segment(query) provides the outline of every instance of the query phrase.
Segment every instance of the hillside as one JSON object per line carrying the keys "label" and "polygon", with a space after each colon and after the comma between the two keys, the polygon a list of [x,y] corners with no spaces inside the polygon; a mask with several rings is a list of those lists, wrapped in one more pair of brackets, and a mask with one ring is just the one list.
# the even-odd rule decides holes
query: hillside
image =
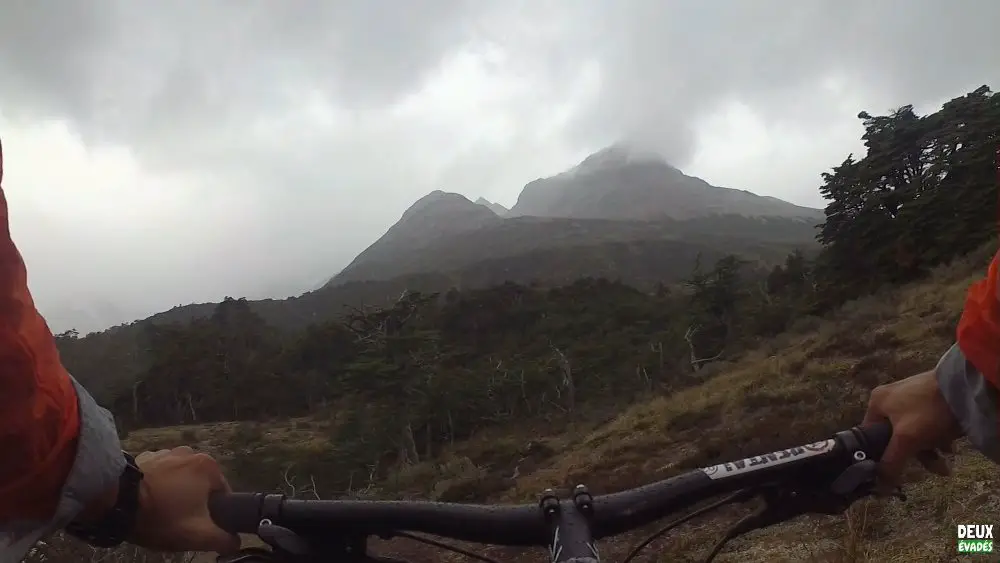
{"label": "hillside", "polygon": [[817,222],[824,218],[820,210],[798,206],[769,196],[760,196],[747,191],[713,186],[699,178],[688,176],[653,153],[644,152],[626,144],[618,144],[606,148],[588,157],[575,167],[553,177],[535,180],[524,187],[515,205],[510,211],[510,216],[570,217],[580,219],[659,220],[664,218],[685,219],[718,215],[740,215],[750,217],[778,217]]}
{"label": "hillside", "polygon": [[[411,272],[388,279],[330,283],[298,297],[249,301],[249,307],[269,325],[284,331],[299,331],[311,325],[341,319],[355,308],[389,305],[405,292],[436,293],[455,288],[469,290],[488,287],[502,280],[524,285],[554,286],[589,277],[617,280],[647,292],[662,284],[677,284],[688,278],[697,263],[711,264],[734,252],[763,270],[781,262],[813,228],[810,224],[770,219],[732,217],[722,226],[714,219],[651,223],[603,221],[543,220],[525,217],[504,221],[493,231],[480,233],[483,238],[504,231],[512,251],[493,257],[469,260],[469,265],[448,269],[462,263],[461,257],[481,255],[481,238],[470,235],[449,239],[453,254],[439,253],[408,255],[392,266],[399,271],[432,269],[426,272]],[[74,373],[102,396],[105,389],[117,388],[140,376],[148,361],[146,334],[155,327],[211,317],[218,303],[182,305],[142,320],[82,337],[63,353],[74,362]],[[536,238],[552,235],[559,245],[533,250]]]}
{"label": "hillside", "polygon": [[[535,270],[535,280],[546,282],[563,278],[559,271],[537,261],[536,256],[553,256],[583,277],[606,274],[605,268],[593,268],[590,263],[606,254],[606,249],[613,244],[622,244],[638,248],[653,246],[670,252],[645,257],[663,264],[664,281],[677,281],[690,272],[695,254],[702,252],[714,257],[733,253],[771,265],[777,263],[795,247],[815,249],[816,223],[778,218],[748,218],[740,216],[725,216],[684,221],[664,220],[655,222],[588,219],[521,217],[493,220],[480,227],[462,232],[460,236],[444,236],[428,239],[406,231],[402,221],[360,255],[323,288],[331,288],[348,282],[385,280],[418,273],[451,272],[481,271],[490,267],[482,263],[501,260],[516,264],[519,271]],[[525,281],[521,276],[510,277],[502,271],[495,271],[495,277],[484,282]],[[623,280],[634,281],[629,269],[617,272]],[[407,241],[396,245],[395,240]]]}
{"label": "hillside", "polygon": [[[294,336],[312,325],[340,321],[359,308],[391,306],[400,296],[408,292],[431,294],[458,289],[469,291],[490,287],[499,278],[515,284],[544,288],[568,284],[580,279],[601,278],[625,283],[634,290],[651,291],[663,285],[682,284],[698,264],[714,264],[728,255],[723,248],[739,253],[754,271],[765,271],[782,260],[797,247],[789,243],[756,243],[735,239],[725,243],[711,244],[716,238],[706,235],[707,243],[701,244],[664,240],[611,242],[529,251],[511,257],[480,260],[460,270],[408,275],[380,281],[360,281],[330,286],[289,299],[248,301],[248,308],[266,324]],[[74,374],[102,398],[110,398],[109,393],[142,376],[150,360],[148,335],[162,327],[211,318],[221,304],[204,303],[176,307],[143,320],[64,342],[63,357],[72,364]]]}
{"label": "hillside", "polygon": [[[371,483],[359,475],[350,495],[362,498],[431,498],[530,503],[541,488],[585,482],[595,492],[609,492],[662,479],[690,468],[765,452],[821,437],[860,421],[869,388],[933,367],[939,353],[949,345],[967,286],[981,275],[992,248],[938,270],[926,281],[847,304],[825,319],[804,319],[787,334],[758,347],[674,394],[649,397],[603,422],[600,414],[570,423],[507,424],[446,448],[436,456]],[[733,541],[717,561],[789,562],[810,561],[894,563],[951,560],[955,522],[978,521],[1000,509],[1000,475],[995,466],[968,448],[961,448],[955,460],[956,476],[948,481],[914,468],[908,476],[907,502],[874,500],[856,504],[845,516],[804,518]],[[325,468],[335,456],[338,419],[308,417],[262,425],[230,423],[137,430],[125,442],[132,450],[155,449],[189,442],[223,457],[235,482],[273,487],[308,498],[314,483],[323,498],[336,494]],[[684,527],[646,549],[647,560],[697,561],[744,509],[734,508]],[[423,560],[459,561],[463,559],[403,540],[372,541],[379,551]],[[607,560],[618,560],[651,529],[600,544]],[[492,549],[486,553],[503,561],[534,562],[541,551]]]}

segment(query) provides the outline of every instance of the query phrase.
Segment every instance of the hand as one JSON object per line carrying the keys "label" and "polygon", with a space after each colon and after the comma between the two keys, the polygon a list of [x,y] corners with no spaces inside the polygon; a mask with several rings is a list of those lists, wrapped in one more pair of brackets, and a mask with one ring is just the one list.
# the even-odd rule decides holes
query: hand
{"label": "hand", "polygon": [[953,441],[962,436],[963,432],[940,391],[934,372],[930,371],[875,388],[871,393],[867,412],[863,424],[871,424],[888,420],[893,426],[892,436],[879,464],[879,479],[884,487],[894,487],[899,485],[905,466],[912,458],[916,458],[927,470],[942,476],[950,476],[950,467],[940,452],[951,453]]}
{"label": "hand", "polygon": [[140,488],[139,509],[131,543],[159,551],[212,551],[231,554],[240,548],[240,538],[217,527],[211,519],[208,507],[209,495],[214,492],[231,492],[217,461],[205,453],[194,453],[190,447],[182,446],[174,449],[143,453],[136,457],[136,463],[144,475]]}

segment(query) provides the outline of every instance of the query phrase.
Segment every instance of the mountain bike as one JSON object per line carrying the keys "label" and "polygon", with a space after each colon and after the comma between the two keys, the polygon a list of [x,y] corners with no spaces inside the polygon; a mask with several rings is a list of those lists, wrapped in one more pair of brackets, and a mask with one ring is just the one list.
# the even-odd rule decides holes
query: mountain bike
{"label": "mountain bike", "polygon": [[[403,537],[454,551],[475,559],[495,563],[493,559],[412,532],[483,544],[546,547],[550,563],[600,563],[596,540],[638,529],[672,513],[728,493],[732,494],[681,517],[637,545],[625,559],[626,563],[649,543],[680,524],[725,505],[762,498],[760,508],[731,527],[705,559],[712,562],[727,541],[746,533],[808,514],[837,515],[857,500],[876,493],[876,466],[893,432],[888,422],[841,431],[826,440],[693,470],[668,479],[612,494],[592,495],[585,485],[577,485],[565,499],[546,488],[537,503],[517,506],[403,501],[295,500],[278,494],[236,493],[213,496],[209,505],[214,522],[229,532],[257,534],[270,548],[247,548],[236,554],[219,558],[220,563],[282,562],[289,563],[354,562],[407,563],[399,559],[367,554],[368,537]],[[890,495],[904,498],[898,489]]]}

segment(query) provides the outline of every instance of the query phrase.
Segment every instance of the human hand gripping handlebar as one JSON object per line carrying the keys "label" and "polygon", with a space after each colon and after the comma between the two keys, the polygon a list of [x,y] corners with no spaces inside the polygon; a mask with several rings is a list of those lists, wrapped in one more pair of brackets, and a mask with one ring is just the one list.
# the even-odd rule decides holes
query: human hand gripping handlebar
{"label": "human hand gripping handlebar", "polygon": [[491,559],[411,533],[420,532],[464,541],[495,545],[547,547],[551,563],[599,563],[596,540],[633,530],[714,496],[735,493],[684,517],[661,530],[632,550],[626,562],[650,541],[691,518],[724,505],[763,497],[762,508],[736,524],[705,559],[711,561],[727,541],[748,531],[776,524],[807,513],[840,514],[854,501],[875,493],[876,467],[892,435],[888,422],[842,431],[825,440],[738,460],[696,469],[668,479],[617,493],[593,496],[584,485],[577,485],[567,498],[559,498],[551,488],[544,491],[538,503],[518,506],[399,501],[298,500],[275,494],[239,493],[212,496],[209,506],[213,520],[228,532],[256,534],[272,548],[268,550],[245,550],[234,556],[220,557],[219,561],[244,563],[268,561],[306,563],[333,561],[398,561],[365,553],[368,536],[405,537],[456,551],[487,562]]}

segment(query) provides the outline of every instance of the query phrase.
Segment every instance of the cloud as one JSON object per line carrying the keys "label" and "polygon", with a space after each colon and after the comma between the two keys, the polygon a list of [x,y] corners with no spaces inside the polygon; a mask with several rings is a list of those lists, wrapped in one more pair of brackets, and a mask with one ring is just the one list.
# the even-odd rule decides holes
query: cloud
{"label": "cloud", "polygon": [[404,3],[389,0],[295,1],[178,0],[154,4],[115,0],[37,0],[9,4],[0,18],[0,128],[8,154],[7,188],[17,241],[25,253],[38,303],[60,329],[79,323],[89,329],[155,312],[179,303],[218,299],[227,294],[257,297],[295,293],[334,273],[396,220],[409,204],[433,188],[513,203],[523,183],[567,168],[594,150],[625,137],[654,147],[680,168],[713,182],[819,206],[819,174],[859,147],[858,110],[882,111],[910,102],[930,111],[941,102],[1000,76],[1000,37],[990,27],[1000,19],[1000,4],[987,2],[762,0],[506,1],[438,0]]}

